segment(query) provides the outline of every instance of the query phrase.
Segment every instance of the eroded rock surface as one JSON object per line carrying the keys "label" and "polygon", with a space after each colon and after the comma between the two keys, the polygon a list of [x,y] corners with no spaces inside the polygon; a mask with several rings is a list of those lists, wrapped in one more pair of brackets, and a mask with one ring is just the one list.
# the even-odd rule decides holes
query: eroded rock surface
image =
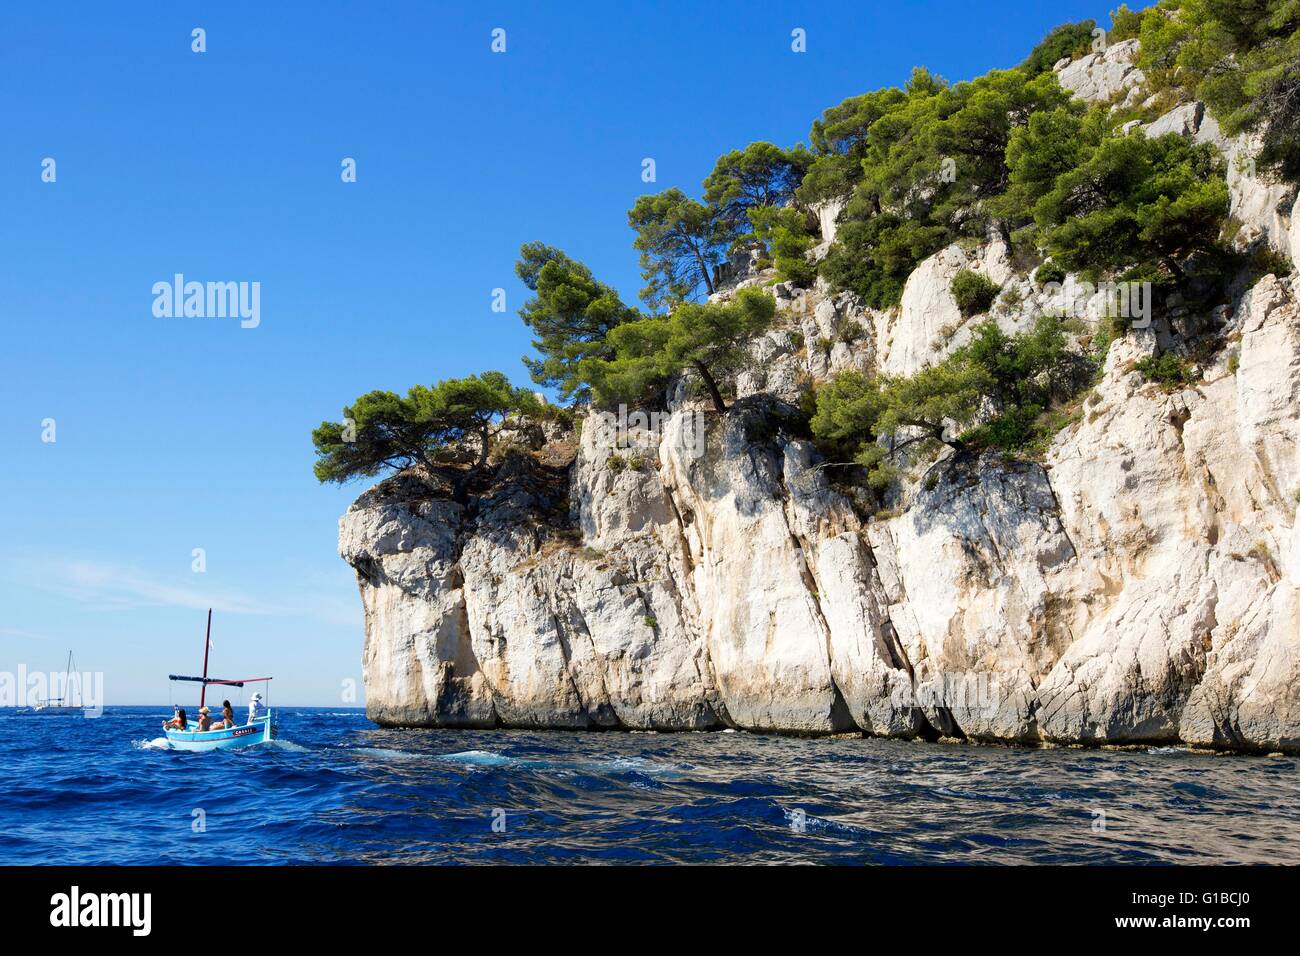
{"label": "eroded rock surface", "polygon": [[[754,344],[732,408],[721,416],[694,399],[685,381],[671,393],[664,419],[624,430],[597,414],[586,417],[578,434],[533,437],[533,454],[511,455],[465,505],[439,498],[413,474],[398,475],[365,492],[340,520],[340,554],[355,569],[365,610],[365,678],[371,719],[389,725],[694,730],[718,728],[1086,744],[1183,743],[1240,750],[1300,752],[1300,314],[1295,277],[1268,276],[1215,315],[1171,318],[1116,340],[1077,421],[1058,434],[1041,464],[962,455],[939,460],[909,484],[891,511],[866,518],[826,477],[795,408],[809,385],[846,369],[907,376],[951,353],[990,317],[1010,332],[1028,330],[1043,311],[1065,308],[1096,331],[1110,309],[1106,296],[1072,276],[1050,293],[1014,269],[1006,244],[995,233],[980,245],[952,244],[920,264],[907,281],[900,308],[875,311],[822,285],[799,289],[746,262],[732,269],[734,286],[771,285],[781,321]],[[1266,241],[1285,254],[1300,249],[1295,190],[1256,176],[1248,160],[1258,144],[1224,138],[1201,104],[1190,102],[1143,127],[1145,136],[1173,133],[1212,143],[1224,153],[1241,246]],[[1089,101],[1123,102],[1142,94],[1134,40],[1056,67],[1061,83]],[[1217,327],[1215,354],[1199,357],[1197,383],[1171,392],[1145,380],[1133,363],[1162,349],[1182,349],[1206,325]],[[961,316],[949,288],[961,268],[984,273],[1003,290],[988,315]],[[824,238],[832,239],[842,202],[816,209]]]}
{"label": "eroded rock surface", "polygon": [[827,480],[791,409],[773,394],[740,399],[724,417],[686,400],[656,429],[620,435],[598,415],[585,420],[572,466],[550,469],[515,459],[502,466],[491,489],[464,506],[436,498],[412,476],[397,476],[363,495],[341,520],[340,553],[356,569],[366,613],[365,667],[370,714],[381,723],[428,726],[528,726],[683,730],[724,727],[818,733],[851,730],[891,736],[959,736],[992,742],[1175,743],[1262,750],[1300,748],[1300,502],[1300,310],[1290,281],[1266,277],[1245,297],[1229,331],[1235,371],[1220,362],[1197,385],[1167,393],[1132,369],[1142,338],[1118,341],[1081,420],[1058,436],[1043,465],[986,458],[940,460],[900,514],[866,522]]}

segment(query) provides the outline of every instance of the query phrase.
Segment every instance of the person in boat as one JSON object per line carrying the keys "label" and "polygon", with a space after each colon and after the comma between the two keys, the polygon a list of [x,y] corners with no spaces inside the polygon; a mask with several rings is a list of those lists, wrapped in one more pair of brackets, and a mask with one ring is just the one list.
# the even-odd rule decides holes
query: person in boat
{"label": "person in boat", "polygon": [[212,722],[210,715],[210,709],[205,705],[200,708],[197,728],[198,732],[206,732],[210,730]]}
{"label": "person in boat", "polygon": [[236,726],[232,706],[229,700],[223,700],[223,719],[214,722],[211,726],[212,730],[230,729]]}
{"label": "person in boat", "polygon": [[185,710],[178,706],[174,708],[174,717],[163,724],[163,729],[172,729],[185,730],[187,727],[187,715]]}
{"label": "person in boat", "polygon": [[249,701],[249,724],[259,718],[266,716],[268,711],[260,693],[255,693]]}

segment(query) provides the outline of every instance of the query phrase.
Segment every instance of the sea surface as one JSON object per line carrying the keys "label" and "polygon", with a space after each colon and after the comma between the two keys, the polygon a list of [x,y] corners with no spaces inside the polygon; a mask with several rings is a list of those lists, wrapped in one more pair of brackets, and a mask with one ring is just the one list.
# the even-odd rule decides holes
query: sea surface
{"label": "sea surface", "polygon": [[1297,759],[1199,755],[1172,748],[1125,751],[1011,749],[865,739],[801,739],[732,732],[677,734],[379,729],[359,709],[278,709],[279,741],[242,750],[190,754],[169,750],[159,728],[167,707],[108,708],[99,719],[27,716],[0,709],[0,864],[171,864],[720,863],[923,864],[1095,863],[1300,863]]}

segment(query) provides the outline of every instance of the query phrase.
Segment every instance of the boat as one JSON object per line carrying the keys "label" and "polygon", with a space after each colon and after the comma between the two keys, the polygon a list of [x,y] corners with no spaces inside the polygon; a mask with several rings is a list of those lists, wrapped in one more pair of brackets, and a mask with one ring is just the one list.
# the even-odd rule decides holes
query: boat
{"label": "boat", "polygon": [[67,665],[64,673],[63,690],[70,695],[66,700],[62,697],[36,701],[25,713],[34,716],[53,716],[82,715],[86,707],[81,703],[73,704],[65,702],[72,699],[71,687],[73,678],[76,674],[72,651],[70,648]]}
{"label": "boat", "polygon": [[[203,732],[197,731],[197,720],[190,721],[186,729],[163,726],[169,746],[173,749],[189,751],[205,751],[246,747],[269,742],[275,737],[275,725],[272,710],[268,707],[250,707],[246,722],[231,728]],[[208,673],[212,611],[209,608],[203,662],[202,676],[168,675],[171,682],[197,682],[201,684],[199,707],[205,706],[207,688],[211,685],[243,688],[247,685],[265,684],[269,693],[270,677],[231,679],[211,678]],[[255,703],[261,699],[258,693],[254,698]]]}

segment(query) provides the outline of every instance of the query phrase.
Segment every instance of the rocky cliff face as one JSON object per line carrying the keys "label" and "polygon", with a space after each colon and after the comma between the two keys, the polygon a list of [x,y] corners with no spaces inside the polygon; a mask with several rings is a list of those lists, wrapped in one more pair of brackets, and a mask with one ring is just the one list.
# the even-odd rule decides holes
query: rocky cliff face
{"label": "rocky cliff face", "polygon": [[[922,264],[908,281],[900,308],[880,313],[824,291],[775,286],[783,326],[759,340],[731,411],[719,416],[678,389],[663,420],[625,433],[606,417],[588,416],[578,434],[539,436],[501,461],[491,486],[465,506],[432,496],[415,477],[399,474],[363,494],[340,521],[340,554],[356,569],[367,622],[364,661],[370,717],[386,725],[694,730],[724,727],[1033,743],[1184,743],[1229,749],[1300,751],[1300,311],[1296,277],[1267,276],[1212,316],[1172,315],[1117,341],[1077,420],[1058,434],[1042,462],[951,456],[914,474],[890,511],[867,516],[826,477],[793,405],[809,383],[846,367],[908,375],[962,344],[977,318],[963,319],[947,290],[959,268],[980,270],[1018,294],[993,316],[1008,329],[1027,329],[1047,302],[996,236],[976,249],[950,246]],[[1247,170],[1232,185],[1243,226],[1285,251],[1293,250],[1294,192],[1251,180]],[[1071,87],[1106,99],[1137,87],[1131,66],[1112,50],[1059,70]],[[1196,383],[1171,393],[1145,381],[1133,366],[1143,356],[1204,341]],[[1100,319],[1105,302],[1071,277],[1064,287],[1080,315]],[[1194,108],[1168,120],[1186,135],[1217,135]]]}
{"label": "rocky cliff face", "polygon": [[[947,460],[913,488],[899,515],[865,520],[829,482],[780,397],[753,394],[723,417],[685,402],[657,429],[622,437],[600,416],[587,418],[571,466],[516,454],[499,467],[494,487],[467,507],[430,497],[421,482],[400,475],[363,494],[341,521],[340,551],[357,571],[366,612],[365,676],[371,717],[399,725],[596,727],[686,730],[712,727],[1053,742],[1177,742],[1246,749],[1300,748],[1300,418],[1300,311],[1292,281],[1266,277],[1250,291],[1222,331],[1227,344],[1194,385],[1168,394],[1133,370],[1132,362],[1155,344],[1157,332],[1117,342],[1081,419],[1058,436],[1044,463]],[[849,354],[883,354],[870,340]]]}

